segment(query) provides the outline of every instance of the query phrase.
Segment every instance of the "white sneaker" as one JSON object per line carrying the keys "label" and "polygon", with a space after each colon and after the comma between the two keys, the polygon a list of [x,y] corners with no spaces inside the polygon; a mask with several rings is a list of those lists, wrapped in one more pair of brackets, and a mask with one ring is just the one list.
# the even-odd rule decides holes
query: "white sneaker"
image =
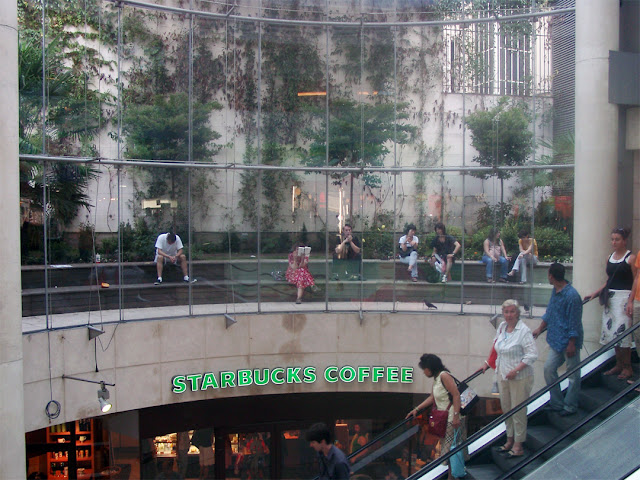
{"label": "white sneaker", "polygon": [[445,273],[442,277],[441,281],[443,282],[441,283],[447,283],[447,276]]}
{"label": "white sneaker", "polygon": [[154,285],[160,285],[162,282],[162,278],[160,277],[158,277],[156,281],[155,280]]}

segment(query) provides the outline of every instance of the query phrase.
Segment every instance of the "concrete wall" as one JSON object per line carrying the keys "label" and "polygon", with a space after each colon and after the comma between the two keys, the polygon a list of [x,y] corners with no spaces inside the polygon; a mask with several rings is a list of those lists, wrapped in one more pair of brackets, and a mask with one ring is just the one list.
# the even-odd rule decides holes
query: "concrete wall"
{"label": "concrete wall", "polygon": [[[430,392],[431,384],[417,367],[419,356],[426,352],[437,353],[457,377],[462,379],[479,368],[488,354],[495,332],[487,316],[402,314],[365,314],[362,326],[357,314],[282,314],[237,316],[238,323],[225,330],[225,320],[220,316],[124,323],[106,326],[94,350],[94,341],[89,341],[86,328],[78,328],[24,336],[24,379],[26,432],[50,425],[43,409],[49,399],[49,377],[48,350],[50,346],[53,398],[62,404],[62,412],[56,423],[100,415],[97,397],[98,385],[59,378],[63,374],[117,384],[109,388],[113,405],[112,413],[174,403],[216,398],[263,394],[344,391],[367,391],[421,393]],[[238,387],[177,394],[172,393],[172,379],[175,375],[288,366],[315,366],[319,380],[310,383]],[[327,383],[320,374],[330,365],[373,366],[414,366],[413,383]],[[488,395],[493,381],[493,373],[488,373],[473,381],[473,385],[481,395]],[[536,364],[536,389],[544,385],[542,367],[547,348],[543,338],[538,340],[542,357]],[[538,325],[538,319],[526,320],[532,329]],[[95,372],[96,357],[100,372]]]}
{"label": "concrete wall", "polygon": [[21,387],[23,371],[21,333],[19,202],[18,141],[18,66],[17,3],[9,1],[0,3],[0,57],[2,61],[0,72],[0,87],[3,97],[0,107],[0,142],[2,146],[0,154],[0,217],[4,223],[0,233],[0,242],[10,247],[3,253],[3,265],[0,271],[0,377],[0,459],[3,478],[20,478],[24,476],[25,457],[24,436],[20,434],[24,430],[23,415],[23,392]]}

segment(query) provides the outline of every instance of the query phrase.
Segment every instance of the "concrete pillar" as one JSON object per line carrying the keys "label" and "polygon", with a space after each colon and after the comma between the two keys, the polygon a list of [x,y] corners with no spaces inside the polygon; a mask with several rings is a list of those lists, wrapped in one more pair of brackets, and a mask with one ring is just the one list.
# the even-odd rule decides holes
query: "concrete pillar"
{"label": "concrete pillar", "polygon": [[[616,226],[617,208],[618,106],[608,103],[608,59],[610,50],[618,50],[619,40],[619,0],[581,0],[576,2],[576,12],[575,151],[574,284],[582,295],[592,292],[605,282],[606,278],[604,271],[607,255],[610,251],[610,230]],[[591,353],[598,343],[601,323],[601,307],[594,301],[585,307],[583,318],[587,346]]]}
{"label": "concrete pillar", "polygon": [[626,126],[625,149],[633,151],[634,176],[633,183],[633,222],[632,226],[633,236],[633,250],[635,254],[640,248],[640,155],[640,107],[635,107],[627,109],[626,116]]}
{"label": "concrete pillar", "polygon": [[0,57],[2,64],[0,71],[0,91],[3,99],[0,103],[0,193],[0,217],[4,225],[0,230],[0,244],[7,246],[3,251],[4,260],[0,269],[0,380],[0,462],[3,478],[25,478],[26,466],[24,420],[22,335],[21,315],[19,189],[18,156],[18,79],[17,2],[13,1],[0,2]]}

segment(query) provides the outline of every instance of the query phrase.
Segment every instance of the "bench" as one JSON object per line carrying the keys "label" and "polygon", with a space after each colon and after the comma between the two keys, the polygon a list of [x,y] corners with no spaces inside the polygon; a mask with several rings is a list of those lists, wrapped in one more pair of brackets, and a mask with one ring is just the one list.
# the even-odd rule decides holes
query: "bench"
{"label": "bench", "polygon": [[[484,265],[477,261],[464,261],[465,284],[460,284],[461,261],[454,265],[452,272],[453,281],[447,284],[426,282],[425,278],[433,269],[424,262],[419,263],[419,282],[411,282],[406,265],[389,260],[364,260],[363,265],[362,281],[358,280],[357,273],[336,274],[330,261],[328,281],[325,261],[313,259],[310,263],[310,270],[316,281],[317,291],[305,293],[305,302],[324,302],[327,294],[330,301],[359,301],[361,292],[363,301],[388,302],[394,299],[394,276],[395,272],[395,300],[403,302],[431,302],[487,304],[497,304],[508,298],[514,298],[531,305],[546,305],[551,291],[546,276],[547,264],[541,263],[533,269],[534,286],[514,283],[487,284],[484,280]],[[49,313],[54,314],[119,308],[121,295],[123,308],[147,308],[151,306],[166,306],[185,305],[189,304],[189,285],[183,282],[179,268],[165,268],[163,285],[153,286],[156,275],[154,262],[130,262],[122,264],[122,289],[119,285],[118,265],[113,263],[64,265],[48,267]],[[200,260],[192,262],[193,276],[199,281],[191,285],[191,300],[193,304],[244,303],[256,302],[258,298],[258,267],[256,258],[233,260]],[[263,259],[260,266],[260,300],[264,302],[293,302],[296,290],[283,279],[288,261],[280,259]],[[22,294],[23,316],[43,315],[45,311],[44,266],[24,266],[22,270]],[[110,288],[100,288],[102,282],[108,283]]]}

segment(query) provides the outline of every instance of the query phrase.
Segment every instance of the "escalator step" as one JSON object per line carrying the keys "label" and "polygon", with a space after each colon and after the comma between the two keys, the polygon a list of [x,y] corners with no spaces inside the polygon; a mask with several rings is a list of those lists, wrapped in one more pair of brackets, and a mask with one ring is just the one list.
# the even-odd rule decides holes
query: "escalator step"
{"label": "escalator step", "polygon": [[614,396],[615,393],[610,389],[599,387],[594,387],[581,389],[579,400],[581,408],[590,411],[597,409],[601,405]]}
{"label": "escalator step", "polygon": [[467,466],[467,475],[464,480],[467,480],[467,478],[475,480],[493,480],[498,477],[503,473],[496,465],[492,464],[483,464],[479,465]]}
{"label": "escalator step", "polygon": [[526,444],[531,450],[536,451],[541,448],[554,439],[561,433],[558,429],[547,424],[547,425],[528,426],[527,431],[527,437]]}

